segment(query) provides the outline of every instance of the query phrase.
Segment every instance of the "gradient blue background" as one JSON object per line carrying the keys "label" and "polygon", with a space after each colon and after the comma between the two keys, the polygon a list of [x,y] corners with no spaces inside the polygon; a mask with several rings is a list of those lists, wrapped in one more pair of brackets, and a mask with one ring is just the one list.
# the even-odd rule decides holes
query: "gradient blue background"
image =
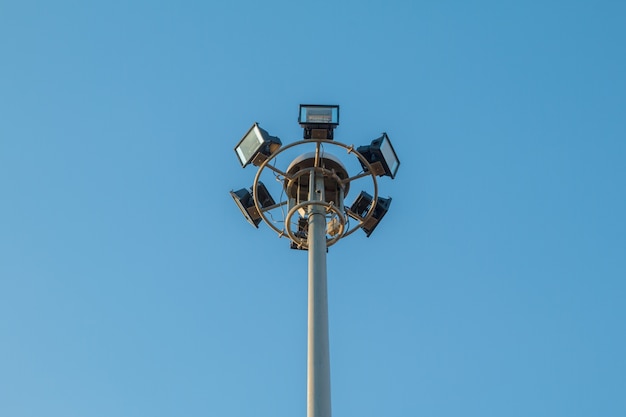
{"label": "gradient blue background", "polygon": [[394,197],[390,212],[368,240],[360,232],[332,247],[328,256],[333,414],[337,416],[512,416],[623,417],[626,413],[626,75],[626,3],[622,1],[229,1],[4,1],[0,1],[0,415],[8,417],[217,416],[304,416],[306,412],[306,252],[292,250],[266,226],[256,230],[243,220],[227,191],[251,185],[255,169],[241,170],[232,148],[254,121],[287,143],[302,137],[296,120],[299,103],[341,104],[341,121],[335,139],[360,146],[387,130],[402,161],[396,180],[381,179],[381,194]]}

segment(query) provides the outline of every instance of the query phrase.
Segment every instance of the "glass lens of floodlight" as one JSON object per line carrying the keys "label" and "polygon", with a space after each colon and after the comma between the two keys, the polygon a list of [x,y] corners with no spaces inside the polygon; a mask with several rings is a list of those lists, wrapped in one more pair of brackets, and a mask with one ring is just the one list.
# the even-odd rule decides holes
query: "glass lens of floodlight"
{"label": "glass lens of floodlight", "polygon": [[258,129],[256,125],[254,125],[242,140],[238,146],[237,145],[236,151],[242,165],[243,166],[247,165],[252,159],[264,143],[264,139]]}
{"label": "glass lens of floodlight", "polygon": [[389,169],[391,178],[394,178],[396,173],[399,166],[399,161],[391,144],[387,135],[386,134],[383,136],[383,140],[380,146],[380,150],[385,161]]}
{"label": "glass lens of floodlight", "polygon": [[301,106],[300,111],[300,123],[305,124],[323,124],[338,125],[338,106]]}

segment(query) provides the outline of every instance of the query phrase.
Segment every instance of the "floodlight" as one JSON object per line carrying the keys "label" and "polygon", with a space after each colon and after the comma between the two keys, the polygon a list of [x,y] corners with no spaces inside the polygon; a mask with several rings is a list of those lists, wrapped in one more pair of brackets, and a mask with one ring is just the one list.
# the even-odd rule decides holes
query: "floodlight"
{"label": "floodlight", "polygon": [[[392,199],[390,198],[386,198],[378,197],[374,210],[371,217],[363,223],[362,228],[368,238],[369,237],[388,210]],[[373,197],[365,191],[362,191],[349,210],[363,219],[366,216],[368,211],[369,211],[373,201]]]}
{"label": "floodlight", "polygon": [[273,153],[280,148],[282,144],[279,138],[272,136],[265,130],[259,127],[258,123],[254,123],[234,149],[243,168],[251,163],[258,166],[264,161]]}
{"label": "floodlight", "polygon": [[[394,179],[400,163],[387,134],[383,133],[381,137],[374,140],[367,146],[361,146],[357,148],[358,152],[363,155],[370,164],[374,173],[379,176],[389,176]],[[366,165],[361,161],[362,168],[367,169]]]}
{"label": "floodlight", "polygon": [[333,130],[339,123],[339,105],[300,105],[298,121],[300,125],[304,128],[304,139],[333,139]]}
{"label": "floodlight", "polygon": [[[296,233],[295,231],[295,236],[301,239],[307,239],[308,233],[308,218],[306,217],[300,217],[298,220],[298,229]],[[300,245],[299,245],[292,241],[290,245],[291,250],[292,249],[296,249],[303,250],[306,249]]]}
{"label": "floodlight", "polygon": [[[230,192],[231,196],[248,222],[257,228],[262,219],[260,214],[256,208],[252,194],[253,190],[249,190],[244,188],[239,190]],[[257,187],[259,204],[264,208],[275,205],[275,202],[262,182],[259,182]]]}

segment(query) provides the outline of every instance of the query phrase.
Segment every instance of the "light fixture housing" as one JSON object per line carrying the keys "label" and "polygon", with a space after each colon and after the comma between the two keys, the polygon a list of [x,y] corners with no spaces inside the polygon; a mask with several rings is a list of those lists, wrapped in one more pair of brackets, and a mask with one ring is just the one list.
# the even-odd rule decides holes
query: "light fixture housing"
{"label": "light fixture housing", "polygon": [[[372,216],[363,223],[362,229],[366,234],[368,238],[387,212],[389,208],[392,198],[386,198],[378,197]],[[374,198],[368,193],[363,190],[352,205],[350,211],[361,218],[365,217],[370,209]]]}
{"label": "light fixture housing", "polygon": [[[298,229],[296,233],[295,231],[295,236],[301,239],[307,239],[308,235],[308,217],[300,217],[298,220]],[[290,245],[290,249],[306,250],[303,246],[299,245],[292,241]]]}
{"label": "light fixture housing", "polygon": [[[252,187],[250,190],[244,188],[236,191],[230,191],[231,196],[248,222],[257,228],[262,220],[261,216],[254,203]],[[258,198],[261,208],[266,208],[276,204],[275,202],[267,189],[262,182],[259,182],[257,187],[258,193]]]}
{"label": "light fixture housing", "polygon": [[[389,176],[394,179],[400,164],[400,162],[387,134],[383,132],[382,136],[372,141],[370,145],[357,147],[357,150],[369,163],[375,175],[382,176]],[[363,168],[367,170],[367,166],[361,161]]]}
{"label": "light fixture housing", "polygon": [[281,147],[282,143],[278,137],[272,136],[266,131],[259,127],[258,123],[254,123],[253,125],[243,137],[234,149],[241,165],[244,167],[251,163],[257,167],[273,153]]}
{"label": "light fixture housing", "polygon": [[306,105],[300,104],[298,121],[300,126],[304,128],[304,139],[333,139],[333,133],[334,129],[339,123],[339,105]]}

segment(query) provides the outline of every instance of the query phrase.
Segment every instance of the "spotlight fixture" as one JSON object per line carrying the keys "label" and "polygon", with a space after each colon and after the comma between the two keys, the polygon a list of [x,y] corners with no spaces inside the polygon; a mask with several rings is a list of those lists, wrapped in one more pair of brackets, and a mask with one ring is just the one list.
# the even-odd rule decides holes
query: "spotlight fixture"
{"label": "spotlight fixture", "polygon": [[[252,189],[249,190],[244,188],[239,190],[230,192],[231,196],[248,222],[257,228],[262,219],[260,214],[256,208],[253,197]],[[263,209],[275,205],[275,202],[262,182],[258,182],[258,186],[257,189],[259,194],[258,197],[259,203]]]}
{"label": "spotlight fixture", "polygon": [[[362,226],[362,230],[366,233],[366,236],[369,237],[388,210],[392,199],[390,198],[386,198],[378,197],[372,216],[367,220],[366,220]],[[350,211],[361,218],[361,219],[365,217],[371,206],[373,201],[373,197],[365,191],[362,191],[350,208]]]}
{"label": "spotlight fixture", "polygon": [[282,143],[278,137],[271,136],[267,131],[259,127],[258,123],[254,123],[235,148],[235,151],[242,167],[246,167],[250,163],[258,167],[264,161],[273,153],[281,147]]}
{"label": "spotlight fixture", "polygon": [[339,123],[339,105],[300,105],[299,116],[298,121],[300,126],[304,128],[304,139],[333,139],[333,133],[334,129]]}
{"label": "spotlight fixture", "polygon": [[[389,176],[394,179],[400,163],[387,134],[383,133],[381,137],[372,141],[370,145],[357,147],[357,151],[364,156],[370,164],[374,173],[379,176]],[[367,168],[361,160],[362,167],[367,170]]]}
{"label": "spotlight fixture", "polygon": [[[301,239],[307,239],[308,231],[308,218],[306,217],[302,217],[298,219],[298,229],[296,233],[295,231],[295,236]],[[305,249],[301,246],[292,241],[290,245],[291,250],[292,249],[296,249],[303,250]]]}

